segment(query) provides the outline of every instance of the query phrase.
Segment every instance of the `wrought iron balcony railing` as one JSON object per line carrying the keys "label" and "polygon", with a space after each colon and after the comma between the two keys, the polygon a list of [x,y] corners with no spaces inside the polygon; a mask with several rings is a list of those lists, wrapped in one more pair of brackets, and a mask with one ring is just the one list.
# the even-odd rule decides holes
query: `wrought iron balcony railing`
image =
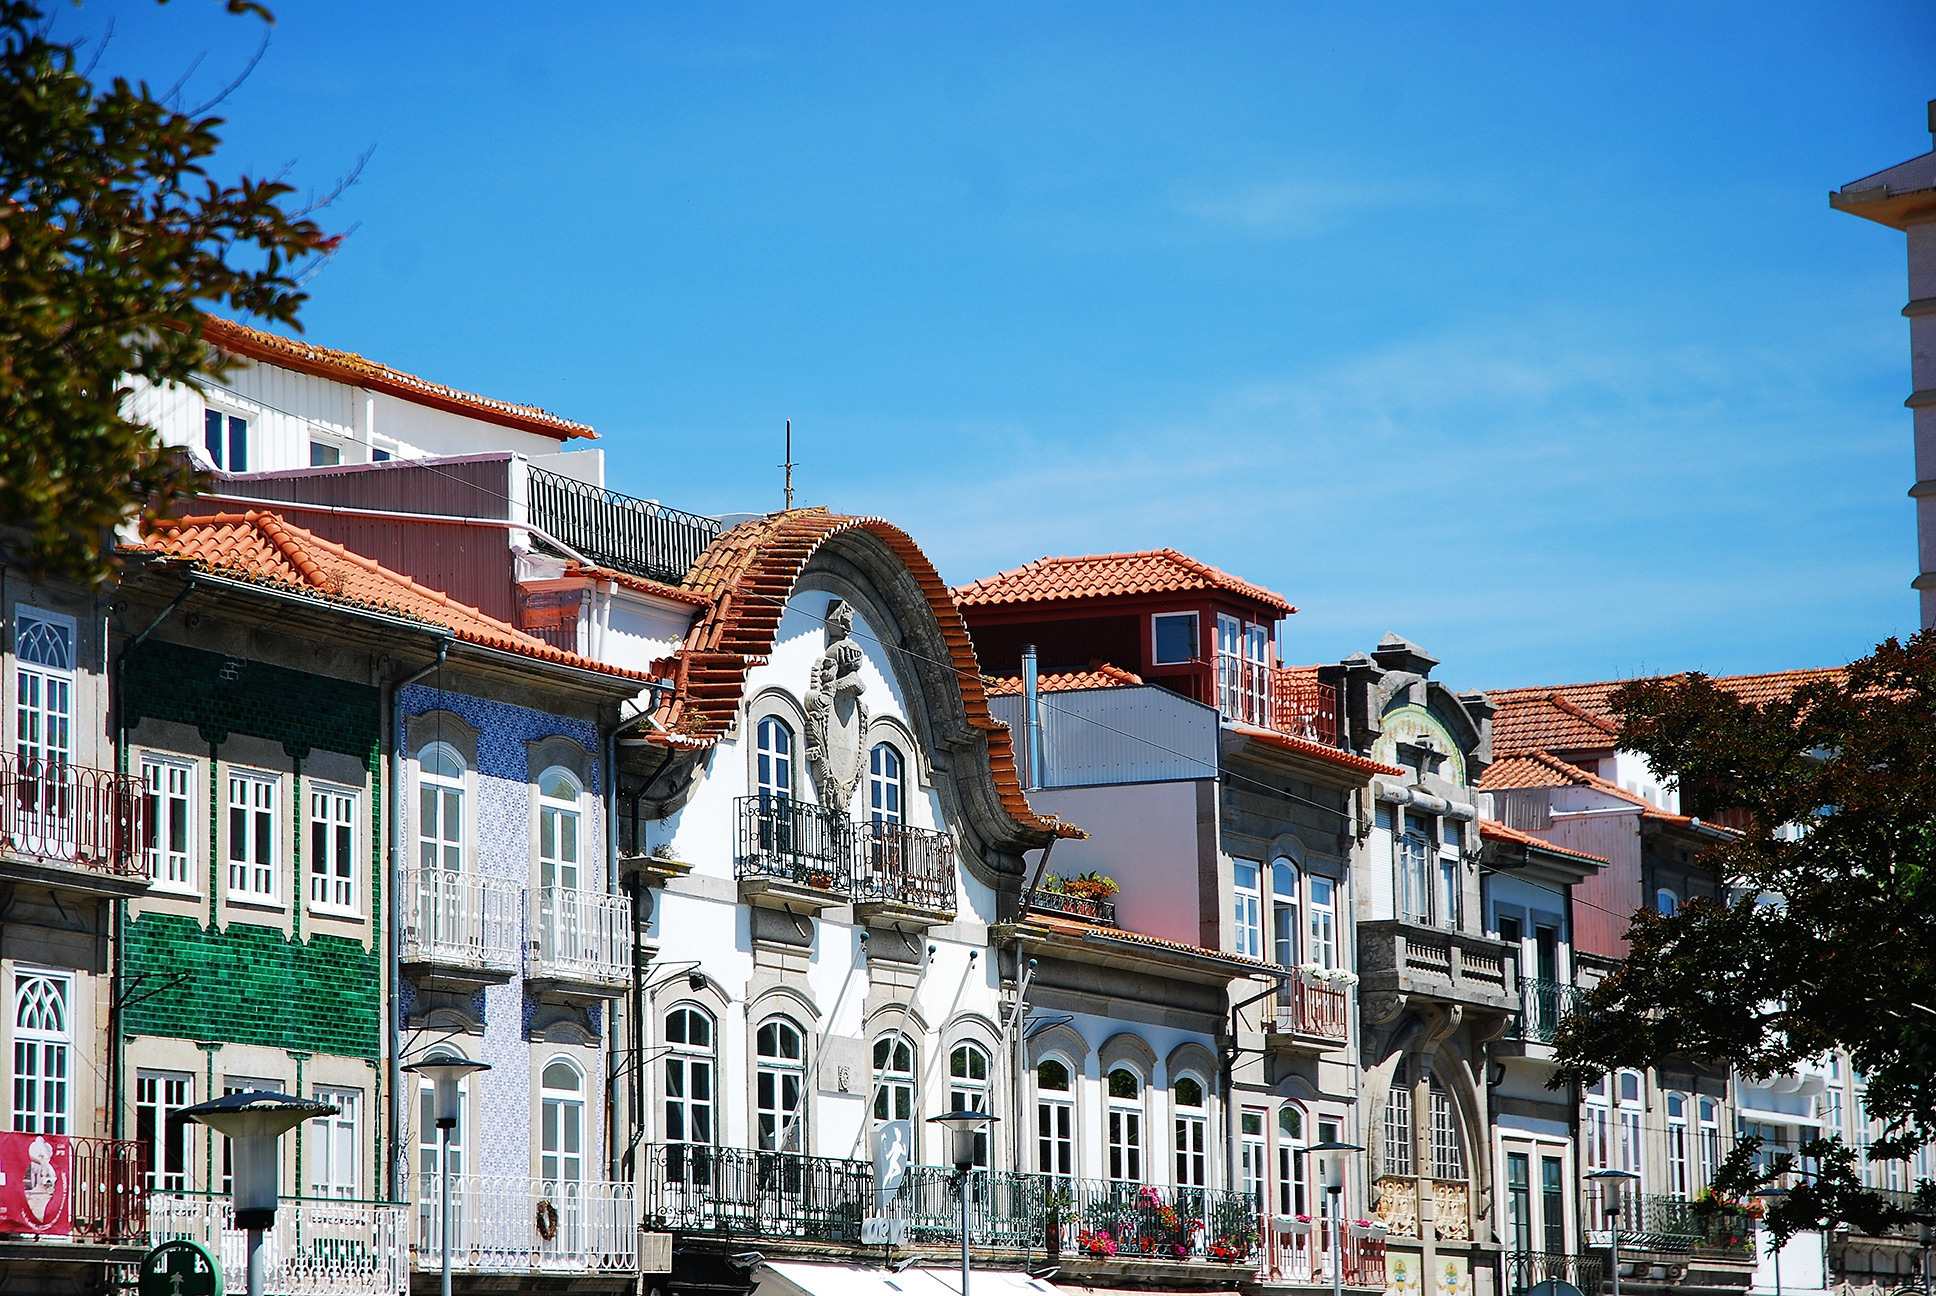
{"label": "wrought iron balcony railing", "polygon": [[1311,670],[1275,668],[1271,680],[1271,727],[1281,732],[1333,747],[1339,746],[1337,692],[1333,685],[1320,682]]}
{"label": "wrought iron balcony railing", "polygon": [[511,880],[480,877],[473,873],[441,869],[408,869],[403,878],[402,957],[404,962],[505,977],[519,970],[521,887]]}
{"label": "wrought iron balcony railing", "polygon": [[1556,1042],[1563,1019],[1574,1014],[1585,995],[1585,991],[1577,987],[1551,981],[1526,979],[1521,982],[1521,1011],[1513,1019],[1507,1033],[1528,1042],[1551,1043]]}
{"label": "wrought iron balcony railing", "polygon": [[[140,1242],[146,1233],[148,1193],[144,1177],[146,1149],[139,1141],[76,1136],[68,1136],[66,1149],[68,1186],[67,1216],[74,1238],[110,1244]],[[7,1149],[7,1158],[23,1166],[31,1163],[34,1142],[45,1142],[34,1132],[0,1132],[0,1146]],[[59,1157],[59,1151],[48,1144],[46,1148]]]}
{"label": "wrought iron balcony railing", "polygon": [[[451,1252],[453,1269],[481,1273],[519,1273],[534,1270],[568,1272],[628,1272],[637,1270],[638,1212],[632,1185],[626,1183],[456,1174],[451,1179]],[[428,1270],[439,1268],[442,1252],[442,1185],[440,1175],[421,1175],[410,1246],[417,1268]]]}
{"label": "wrought iron balcony railing", "polygon": [[[1333,1247],[1329,1222],[1321,1217],[1304,1220],[1277,1216],[1269,1222],[1271,1236],[1265,1249],[1264,1270],[1268,1281],[1328,1287],[1333,1277],[1332,1261]],[[1384,1239],[1358,1235],[1347,1225],[1337,1250],[1342,1257],[1343,1280],[1346,1287],[1385,1288],[1386,1280]]]}
{"label": "wrought iron balcony railing", "polygon": [[530,522],[598,563],[636,575],[671,583],[681,581],[703,551],[722,534],[719,521],[603,489],[534,467],[528,470],[528,506]]}
{"label": "wrought iron balcony railing", "polygon": [[[409,1287],[409,1210],[402,1204],[336,1199],[281,1199],[273,1227],[264,1237],[266,1277],[264,1291],[276,1296],[323,1292],[347,1296],[404,1296]],[[149,1240],[154,1244],[181,1239],[202,1244],[219,1260],[225,1273],[236,1275],[248,1272],[247,1233],[234,1227],[231,1200],[227,1196],[176,1192],[153,1194],[149,1206]]]}
{"label": "wrought iron balcony railing", "polygon": [[1058,890],[1038,889],[1031,894],[1029,902],[1030,908],[1113,927],[1118,926],[1116,905],[1113,899],[1073,895]]}
{"label": "wrought iron balcony railing", "polygon": [[1523,1250],[1507,1251],[1502,1258],[1503,1269],[1502,1278],[1505,1296],[1519,1296],[1542,1282],[1557,1281],[1569,1283],[1583,1293],[1597,1293],[1602,1289],[1603,1263],[1599,1257]]}
{"label": "wrought iron balcony railing", "polygon": [[[1753,1251],[1753,1222],[1745,1212],[1729,1207],[1707,1205],[1677,1196],[1626,1192],[1622,1192],[1618,1228],[1622,1247],[1672,1254],[1707,1254],[1731,1256]],[[1589,1189],[1584,1199],[1582,1220],[1605,1221],[1607,1198],[1598,1189]]]}
{"label": "wrought iron balcony railing", "polygon": [[640,1183],[646,1227],[673,1231],[784,1238],[837,1243],[858,1243],[862,1217],[873,1212],[873,1169],[868,1162],[672,1143],[643,1148]]}
{"label": "wrought iron balcony railing", "polygon": [[632,984],[632,902],[628,896],[561,886],[548,886],[535,889],[526,897],[527,951],[525,974],[529,979],[619,990]]}
{"label": "wrought iron balcony railing", "polygon": [[0,754],[0,853],[79,867],[114,876],[139,877],[145,874],[145,792],[138,776],[90,768],[55,759],[39,759],[15,753]]}
{"label": "wrought iron balcony railing", "polygon": [[1276,1031],[1342,1041],[1348,1035],[1348,996],[1341,987],[1315,984],[1294,970],[1290,977],[1282,983],[1275,1005],[1275,1017],[1270,1026]]}
{"label": "wrought iron balcony railing", "polygon": [[954,912],[956,905],[954,844],[949,834],[892,822],[872,822],[857,825],[853,834],[855,856],[852,867],[855,900],[904,905],[937,912]]}
{"label": "wrought iron balcony railing", "polygon": [[787,882],[848,898],[853,895],[853,841],[856,825],[844,816],[826,810],[816,804],[783,797],[751,796],[736,799],[735,872],[740,880],[766,879]]}

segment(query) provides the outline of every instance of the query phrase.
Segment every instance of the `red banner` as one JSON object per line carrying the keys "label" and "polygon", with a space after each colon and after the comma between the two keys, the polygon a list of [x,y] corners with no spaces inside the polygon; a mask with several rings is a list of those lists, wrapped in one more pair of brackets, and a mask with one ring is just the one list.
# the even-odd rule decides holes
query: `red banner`
{"label": "red banner", "polygon": [[0,1233],[65,1236],[71,1233],[70,1202],[72,1161],[68,1135],[10,1132],[0,1132]]}

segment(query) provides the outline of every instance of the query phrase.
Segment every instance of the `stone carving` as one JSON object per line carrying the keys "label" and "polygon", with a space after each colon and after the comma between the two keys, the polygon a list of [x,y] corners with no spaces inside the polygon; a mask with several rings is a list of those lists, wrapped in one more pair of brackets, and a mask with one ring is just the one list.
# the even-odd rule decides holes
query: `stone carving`
{"label": "stone carving", "polygon": [[864,772],[868,712],[862,697],[866,685],[860,674],[864,653],[852,636],[854,612],[842,599],[831,600],[825,618],[827,644],[811,669],[805,701],[807,717],[806,758],[824,808],[844,815]]}
{"label": "stone carving", "polygon": [[1466,1182],[1438,1180],[1433,1183],[1435,1226],[1436,1237],[1440,1240],[1469,1240],[1472,1235],[1469,1213],[1468,1187]]}
{"label": "stone carving", "polygon": [[1392,1176],[1379,1179],[1376,1184],[1377,1194],[1376,1215],[1386,1226],[1390,1234],[1397,1237],[1418,1237],[1418,1196],[1416,1179]]}

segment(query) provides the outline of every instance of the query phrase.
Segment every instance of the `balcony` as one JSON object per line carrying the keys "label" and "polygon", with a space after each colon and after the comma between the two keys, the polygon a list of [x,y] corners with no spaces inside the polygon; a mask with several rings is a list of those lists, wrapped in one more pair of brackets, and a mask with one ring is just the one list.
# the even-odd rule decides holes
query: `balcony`
{"label": "balcony", "polygon": [[[1754,1259],[1754,1228],[1752,1219],[1741,1210],[1707,1205],[1676,1196],[1628,1193],[1621,1216],[1620,1242],[1623,1248],[1672,1255],[1690,1255],[1714,1259]],[[1604,1207],[1596,1194],[1589,1194],[1587,1219],[1605,1220]]]}
{"label": "balcony", "polygon": [[[914,1246],[952,1249],[960,1246],[960,1205],[952,1168],[912,1165],[901,1189],[882,1209],[875,1205],[871,1162],[683,1145],[655,1145],[643,1149],[640,1176],[643,1224],[648,1229],[731,1237],[789,1239],[851,1246],[858,1243],[862,1218],[879,1214],[908,1221]],[[972,1248],[1092,1260],[1242,1263],[1258,1254],[1260,1231],[1254,1200],[1244,1194],[1059,1178],[1039,1174],[977,1171],[969,1183],[969,1241]]]}
{"label": "balcony", "polygon": [[9,876],[67,890],[105,896],[134,896],[146,891],[148,881],[142,847],[145,841],[145,798],[140,777],[8,753],[0,754],[0,868]]}
{"label": "balcony", "polygon": [[[452,1270],[479,1273],[622,1273],[637,1271],[638,1214],[631,1184],[465,1175],[451,1178],[450,1220]],[[413,1263],[419,1270],[438,1270],[443,1250],[441,1177],[426,1174],[421,1177],[411,1249]]]}
{"label": "balcony", "polygon": [[1361,993],[1397,993],[1466,1007],[1511,1012],[1519,1007],[1518,989],[1507,959],[1508,946],[1498,940],[1400,921],[1380,920],[1359,923],[1359,969],[1362,978]]}
{"label": "balcony", "polygon": [[1598,1293],[1601,1289],[1604,1263],[1597,1257],[1520,1250],[1506,1252],[1502,1257],[1502,1280],[1505,1296],[1518,1296],[1541,1283],[1551,1281],[1569,1283],[1583,1293]]}
{"label": "balcony", "polygon": [[752,796],[736,798],[735,872],[743,901],[795,905],[814,911],[846,903],[854,896],[853,843],[856,826],[849,819],[812,803],[785,798]]}
{"label": "balcony", "polygon": [[525,978],[538,992],[571,1002],[592,1003],[616,997],[632,984],[633,912],[630,897],[561,886],[538,887],[527,896]]}
{"label": "balcony", "polygon": [[1336,687],[1318,680],[1313,669],[1280,668],[1273,669],[1271,683],[1271,727],[1280,732],[1332,747],[1339,746],[1339,731]]}
{"label": "balcony", "polygon": [[1088,894],[1067,889],[1072,885],[1080,886],[1084,879],[1063,879],[1051,875],[1043,879],[1041,886],[1028,895],[1028,907],[1034,911],[1045,912],[1111,927],[1119,926],[1115,901],[1108,896],[1115,894]]}
{"label": "balcony", "polygon": [[402,960],[405,971],[424,987],[468,994],[483,986],[507,982],[519,969],[521,888],[514,882],[453,870],[407,870],[403,877]]}
{"label": "balcony", "polygon": [[1551,1044],[1556,1042],[1564,1019],[1575,1014],[1586,993],[1582,988],[1546,980],[1521,980],[1520,1010],[1508,1027],[1507,1036],[1526,1043]]}
{"label": "balcony", "polygon": [[[68,1188],[65,1216],[69,1227],[60,1239],[103,1245],[137,1245],[143,1242],[147,1228],[148,1192],[144,1185],[145,1149],[137,1141],[67,1136],[66,1169]],[[0,1131],[0,1149],[5,1149],[7,1161],[28,1167],[34,1142],[41,1142],[53,1153],[55,1174],[61,1173],[59,1148],[37,1133]],[[51,1200],[40,1208],[47,1218],[58,1220],[61,1211]],[[23,1238],[0,1233],[0,1247],[7,1241],[32,1240],[29,1232]]]}
{"label": "balcony", "polygon": [[861,917],[907,917],[945,921],[952,919],[956,908],[954,843],[948,834],[894,822],[874,822],[857,824],[852,834],[855,850],[852,869],[854,901]]}
{"label": "balcony", "polygon": [[637,576],[677,584],[722,531],[719,521],[671,509],[652,501],[633,498],[533,467],[528,469],[527,501],[529,522],[596,562]]}
{"label": "balcony", "polygon": [[[273,1227],[264,1237],[266,1280],[263,1291],[271,1296],[306,1296],[313,1292],[346,1296],[400,1296],[409,1290],[408,1207],[397,1204],[351,1200],[282,1198]],[[149,1198],[149,1240],[153,1245],[176,1240],[194,1241],[212,1252],[228,1276],[247,1274],[247,1233],[234,1227],[230,1198],[202,1193],[158,1193]]]}
{"label": "balcony", "polygon": [[[1332,1242],[1328,1220],[1317,1218],[1306,1220],[1280,1216],[1272,1218],[1264,1265],[1264,1281],[1329,1287],[1332,1280]],[[1343,1283],[1348,1287],[1382,1289],[1386,1288],[1385,1245],[1382,1237],[1360,1236],[1357,1230],[1346,1225],[1340,1247]]]}
{"label": "balcony", "polygon": [[1316,983],[1298,969],[1292,969],[1282,985],[1273,1005],[1274,1015],[1265,1018],[1265,1029],[1275,1035],[1285,1035],[1332,1043],[1346,1041],[1348,1034],[1348,996],[1343,987]]}

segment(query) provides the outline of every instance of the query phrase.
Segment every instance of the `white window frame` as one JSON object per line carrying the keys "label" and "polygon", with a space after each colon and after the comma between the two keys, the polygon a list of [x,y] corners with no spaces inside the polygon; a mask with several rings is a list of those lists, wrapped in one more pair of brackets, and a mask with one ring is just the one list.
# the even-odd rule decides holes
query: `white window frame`
{"label": "white window frame", "polygon": [[[584,1184],[591,1151],[586,1115],[589,1095],[586,1069],[567,1056],[557,1054],[545,1060],[540,1072],[540,1097],[538,1143],[540,1180],[572,1200],[579,1195],[574,1186]],[[568,1088],[553,1083],[553,1072],[560,1067],[570,1073],[574,1083]]]}
{"label": "white window frame", "polygon": [[[905,1032],[897,1031],[877,1036],[872,1047],[870,1114],[870,1129],[878,1129],[886,1123],[898,1120],[918,1122],[920,1110],[918,1088],[919,1056],[916,1044]],[[906,1060],[904,1065],[897,1059],[904,1054]]]}
{"label": "white window frame", "polygon": [[1277,1153],[1278,1212],[1284,1215],[1310,1215],[1307,1169],[1308,1131],[1310,1127],[1306,1114],[1297,1104],[1286,1102],[1279,1107],[1275,1132]]}
{"label": "white window frame", "polygon": [[[882,742],[872,746],[869,757],[869,814],[871,823],[902,823],[905,815],[905,779],[906,761],[899,749],[891,743]],[[890,762],[893,766],[890,772],[882,768]]]}
{"label": "white window frame", "polygon": [[[790,723],[778,714],[766,714],[756,721],[755,792],[764,810],[769,801],[783,803],[795,800],[797,785],[798,737]],[[776,734],[785,735],[784,750],[773,739]]]}
{"label": "white window frame", "polygon": [[[16,967],[9,995],[13,1037],[12,1129],[17,1132],[67,1134],[71,1126],[75,1076],[74,977],[54,970]],[[46,1008],[51,999],[55,1019],[50,1025],[46,1018]]]}
{"label": "white window frame", "polygon": [[[1334,879],[1313,873],[1306,880],[1310,934],[1307,949],[1309,960],[1327,969],[1336,969],[1342,966],[1337,931],[1337,895],[1340,884]],[[1319,900],[1321,889],[1327,898]]]}
{"label": "white window frame", "polygon": [[1685,1200],[1692,1198],[1690,1151],[1690,1123],[1687,1110],[1688,1100],[1687,1095],[1677,1092],[1670,1092],[1664,1096],[1663,1105],[1666,1117],[1668,1195]]}
{"label": "white window frame", "polygon": [[[1208,1122],[1208,1087],[1203,1078],[1194,1072],[1184,1072],[1171,1083],[1171,1095],[1173,1103],[1174,1182],[1177,1187],[1207,1188],[1210,1169]],[[1185,1081],[1197,1087],[1198,1101],[1192,1104],[1185,1101],[1181,1088]]]}
{"label": "white window frame", "polygon": [[[1079,1073],[1069,1060],[1057,1054],[1040,1058],[1032,1072],[1032,1080],[1036,1093],[1036,1170],[1040,1173],[1064,1180],[1074,1178],[1079,1171],[1074,1102],[1074,1090],[1079,1081]],[[1041,1068],[1051,1062],[1062,1068],[1067,1087],[1060,1089],[1043,1088],[1041,1081]]]}
{"label": "white window frame", "polygon": [[[992,1056],[987,1048],[977,1040],[959,1039],[950,1051],[949,1073],[950,1083],[949,1110],[987,1111],[994,1070]],[[974,1150],[974,1166],[985,1169],[989,1166],[989,1142],[987,1129],[976,1132]],[[972,1074],[974,1061],[978,1056],[981,1061],[983,1075],[978,1079]]]}
{"label": "white window frame", "polygon": [[[281,864],[284,851],[280,776],[272,772],[230,765],[224,771],[226,794],[225,803],[225,892],[228,902],[277,908],[282,904]],[[238,811],[242,827],[238,843]],[[260,857],[266,843],[268,858]],[[246,793],[239,802],[238,792]],[[244,853],[237,855],[238,844]]]}
{"label": "white window frame", "polygon": [[[785,1015],[771,1015],[761,1021],[755,1033],[755,1132],[758,1151],[806,1151],[806,1123],[809,1099],[806,1082],[807,1045],[806,1033],[797,1021]],[[783,1051],[767,1053],[758,1036],[769,1027],[775,1027],[775,1045],[781,1045],[790,1031],[798,1049],[798,1056],[788,1057]],[[787,1082],[793,1081],[794,1102],[786,1102]]]}
{"label": "white window frame", "polygon": [[[537,784],[539,791],[539,879],[541,887],[577,891],[584,887],[586,869],[586,817],[583,813],[583,788],[576,775],[564,767],[554,766],[541,772]],[[548,785],[560,785],[570,790],[571,796],[561,796],[547,790]]]}
{"label": "white window frame", "polygon": [[[1144,1183],[1144,1129],[1146,1081],[1134,1068],[1119,1062],[1108,1068],[1103,1077],[1106,1155],[1105,1174],[1111,1182]],[[1116,1095],[1113,1091],[1113,1076],[1118,1073],[1129,1075],[1135,1080],[1136,1093],[1133,1097]]]}
{"label": "white window frame", "polygon": [[[250,442],[254,414],[236,413],[208,404],[205,408],[202,451],[217,470],[232,474],[251,472]],[[234,454],[238,431],[243,451],[241,467],[233,466]],[[210,432],[217,432],[212,444]],[[260,465],[253,470],[261,471]]]}
{"label": "white window frame", "polygon": [[[1156,666],[1189,665],[1198,663],[1201,659],[1202,651],[1200,623],[1196,612],[1180,613],[1162,613],[1151,615],[1151,663]],[[1157,628],[1159,622],[1187,619],[1190,627],[1191,656],[1181,659],[1165,659],[1159,651],[1160,636]]]}
{"label": "white window frame", "polygon": [[[139,1069],[135,1081],[136,1140],[146,1145],[148,1151],[144,1182],[150,1192],[183,1192],[189,1190],[193,1175],[186,1122],[177,1113],[194,1104],[194,1077],[187,1073]],[[171,1152],[179,1153],[179,1169],[170,1171],[166,1165]],[[150,1126],[145,1138],[141,1126],[145,1119]]]}
{"label": "white window frame", "polygon": [[[1264,957],[1262,950],[1262,865],[1258,861],[1233,857],[1232,881],[1233,891],[1233,938],[1236,954],[1260,959]],[[1250,880],[1247,884],[1243,879],[1247,871]]]}
{"label": "white window frame", "polygon": [[1270,865],[1271,891],[1272,953],[1275,962],[1281,967],[1295,967],[1301,963],[1305,939],[1301,921],[1302,909],[1300,896],[1302,879],[1301,870],[1295,861],[1286,856],[1277,856]]}
{"label": "white window frame", "polygon": [[[152,891],[198,896],[196,833],[196,762],[144,752],[141,757],[141,771],[146,807],[144,854]],[[164,831],[179,827],[181,850],[174,850],[174,835]]]}
{"label": "white window frame", "polygon": [[[415,809],[418,868],[426,872],[464,873],[468,854],[468,764],[460,751],[445,742],[426,744],[417,754],[418,795]],[[455,776],[435,772],[428,767],[428,757],[447,756],[457,769]]]}
{"label": "white window frame", "polygon": [[[717,1053],[718,1027],[714,1014],[694,1002],[683,1002],[672,1006],[666,1013],[663,1126],[663,1141],[670,1147],[712,1147],[718,1139],[718,1076]],[[702,1042],[692,1041],[692,1022],[703,1023],[707,1038]],[[675,1018],[680,1022],[674,1031]]]}
{"label": "white window frame", "polygon": [[306,785],[306,867],[309,909],[319,913],[360,916],[360,889],[357,885],[360,793],[356,789],[313,781]]}
{"label": "white window frame", "polygon": [[362,1180],[360,1138],[364,1091],[360,1089],[318,1085],[312,1087],[312,1097],[317,1101],[331,1104],[339,1109],[336,1114],[315,1116],[310,1123],[310,1144],[305,1150],[305,1172],[308,1176],[310,1195],[324,1198],[357,1199]]}
{"label": "white window frame", "polygon": [[1253,1201],[1260,1214],[1267,1213],[1268,1169],[1267,1144],[1271,1114],[1267,1108],[1246,1106],[1240,1109],[1238,1124],[1239,1146],[1239,1190]]}

